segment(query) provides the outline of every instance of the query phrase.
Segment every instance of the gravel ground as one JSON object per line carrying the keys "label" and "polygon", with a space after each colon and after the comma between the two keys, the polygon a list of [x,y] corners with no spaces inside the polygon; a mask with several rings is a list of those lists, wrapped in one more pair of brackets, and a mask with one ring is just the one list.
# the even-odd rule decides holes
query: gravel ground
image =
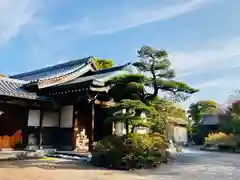
{"label": "gravel ground", "polygon": [[120,171],[115,171],[96,168],[91,167],[84,164],[80,162],[80,163],[75,161],[59,159],[50,158],[45,160],[32,160],[18,161],[0,162],[0,180],[74,180],[78,179],[87,180],[113,180],[111,179],[117,180],[136,179],[143,179],[137,175],[126,172]]}
{"label": "gravel ground", "polygon": [[200,151],[185,150],[185,152],[175,155],[176,160],[172,163],[165,165],[161,166],[158,170],[145,171],[141,171],[137,174],[146,178],[146,179],[167,180],[240,180],[240,164],[239,157],[240,159],[240,154],[221,153],[217,152],[206,152]]}
{"label": "gravel ground", "polygon": [[234,154],[210,152],[192,151],[193,150],[175,155],[176,160],[166,165],[162,165],[159,169],[153,170],[145,170],[134,172],[115,171],[96,168],[91,167],[75,161],[59,159],[34,160],[5,162],[0,162],[0,180],[14,180],[18,179],[25,180],[73,180],[79,179],[90,180],[127,180],[125,179],[136,180],[144,179],[149,180],[153,179],[160,180],[232,180],[240,179],[240,162],[239,160],[240,154]]}

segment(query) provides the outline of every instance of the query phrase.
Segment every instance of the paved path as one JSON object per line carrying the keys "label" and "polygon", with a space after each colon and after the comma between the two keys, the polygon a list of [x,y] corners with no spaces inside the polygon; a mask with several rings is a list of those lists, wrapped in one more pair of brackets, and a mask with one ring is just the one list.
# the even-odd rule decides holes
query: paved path
{"label": "paved path", "polygon": [[187,150],[183,153],[176,155],[176,161],[170,164],[164,165],[157,170],[147,171],[143,171],[137,174],[147,177],[145,179],[168,180],[240,180],[240,154],[221,153],[215,152],[207,152],[192,150]]}
{"label": "paved path", "polygon": [[68,160],[37,160],[8,162],[6,163],[0,162],[0,180],[14,180],[18,179],[25,180],[56,180],[74,180],[78,179],[91,180],[124,180],[128,179],[135,180],[142,180],[144,179],[149,180],[153,179],[160,180],[235,180],[240,179],[240,154],[215,153],[196,151],[190,151],[176,155],[176,161],[166,165],[162,165],[159,169],[153,170],[146,170],[129,173],[129,172],[114,171],[95,168],[87,167],[81,163],[74,163]]}

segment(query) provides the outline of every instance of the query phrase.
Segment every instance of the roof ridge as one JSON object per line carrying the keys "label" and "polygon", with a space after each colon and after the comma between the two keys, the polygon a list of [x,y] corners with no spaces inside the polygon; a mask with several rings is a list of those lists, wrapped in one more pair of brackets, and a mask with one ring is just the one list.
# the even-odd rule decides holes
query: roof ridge
{"label": "roof ridge", "polygon": [[65,67],[73,65],[79,63],[83,61],[86,61],[86,63],[90,61],[93,57],[91,56],[88,57],[75,60],[71,60],[67,62],[59,64],[58,64],[51,66],[47,67],[34,70],[23,73],[17,74],[10,76],[10,78],[18,78],[23,76],[27,76],[37,74],[42,72],[51,70],[56,69],[63,67]]}

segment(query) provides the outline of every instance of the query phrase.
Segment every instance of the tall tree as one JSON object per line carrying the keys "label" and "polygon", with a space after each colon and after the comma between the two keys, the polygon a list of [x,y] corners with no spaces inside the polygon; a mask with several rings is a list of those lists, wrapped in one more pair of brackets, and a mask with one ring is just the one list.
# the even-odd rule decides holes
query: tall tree
{"label": "tall tree", "polygon": [[[194,93],[199,91],[182,82],[174,81],[175,74],[174,70],[170,66],[171,64],[168,58],[167,52],[163,50],[156,50],[151,47],[147,46],[143,46],[138,52],[138,57],[141,59],[132,65],[138,68],[139,74],[133,74],[120,76],[116,77],[109,81],[112,88],[109,92],[114,99],[117,104],[117,109],[121,108],[129,110],[129,114],[134,110],[134,117],[131,118],[131,123],[135,124],[136,127],[139,124],[145,124],[141,123],[140,115],[143,111],[147,112],[148,117],[146,118],[149,120],[146,124],[151,125],[154,123],[158,123],[161,118],[159,113],[155,113],[157,112],[154,106],[154,102],[159,99],[158,95],[159,91],[171,93],[172,96],[176,97],[180,97],[180,99],[184,99],[185,95]],[[153,89],[153,93],[147,92],[146,87]],[[116,120],[118,118],[123,120],[123,116],[113,118]],[[130,123],[129,116],[125,120]],[[137,106],[137,104],[142,106]],[[139,122],[137,123],[132,123],[134,122]]]}
{"label": "tall tree", "polygon": [[197,124],[198,124],[201,119],[203,115],[208,114],[216,114],[218,110],[219,106],[215,101],[207,100],[202,100],[195,103],[192,103],[189,108],[189,112],[188,110],[189,115],[193,121]]}
{"label": "tall tree", "polygon": [[142,75],[135,74],[131,74],[129,75],[124,75],[115,77],[108,82],[112,87],[109,91],[109,95],[114,98],[116,105],[113,109],[113,111],[120,111],[124,110],[126,112],[123,114],[121,113],[113,117],[109,117],[106,121],[121,121],[125,123],[127,133],[132,132],[134,132],[135,128],[139,127],[140,126],[150,127],[151,125],[151,121],[143,121],[142,114],[143,113],[145,113],[148,117],[152,117],[157,116],[157,113],[153,107],[149,106],[147,106],[144,102],[140,101],[143,99],[144,95],[144,86],[143,84],[144,80],[144,76]]}
{"label": "tall tree", "polygon": [[175,71],[171,68],[171,63],[169,59],[168,60],[168,55],[167,51],[163,50],[157,50],[149,46],[143,46],[138,52],[139,61],[133,64],[139,71],[141,73],[145,73],[145,86],[147,86],[153,89],[153,93],[147,93],[145,94],[145,98],[146,102],[150,102],[155,99],[159,92],[167,92],[171,94],[174,98],[175,99],[185,100],[188,97],[185,95],[192,94],[199,91],[198,90],[191,87],[185,83],[176,81],[174,79],[175,75]]}

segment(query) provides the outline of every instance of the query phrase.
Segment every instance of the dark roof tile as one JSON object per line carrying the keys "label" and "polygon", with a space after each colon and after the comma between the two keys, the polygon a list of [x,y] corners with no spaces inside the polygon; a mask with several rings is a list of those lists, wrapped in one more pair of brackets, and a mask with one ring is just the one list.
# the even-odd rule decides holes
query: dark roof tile
{"label": "dark roof tile", "polygon": [[0,77],[0,96],[8,96],[21,98],[35,100],[50,100],[50,98],[42,96],[39,96],[35,93],[28,92],[24,89],[21,87],[28,82],[26,81],[18,80],[10,78],[2,77]]}
{"label": "dark roof tile", "polygon": [[60,64],[53,66],[40,69],[32,71],[25,73],[14,75],[9,77],[11,78],[28,81],[32,81],[31,82],[47,79],[59,77],[73,72],[77,70],[87,63],[92,59],[92,57],[88,57],[88,58],[81,59]]}

